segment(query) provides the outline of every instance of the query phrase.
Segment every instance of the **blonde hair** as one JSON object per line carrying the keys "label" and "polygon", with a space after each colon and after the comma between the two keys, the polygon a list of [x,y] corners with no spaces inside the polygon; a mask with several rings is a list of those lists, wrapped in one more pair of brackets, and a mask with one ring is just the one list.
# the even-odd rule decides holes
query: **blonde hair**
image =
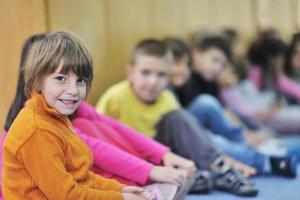
{"label": "blonde hair", "polygon": [[136,63],[137,58],[142,55],[148,56],[152,56],[160,58],[165,59],[168,64],[171,64],[173,60],[173,58],[172,54],[168,49],[165,44],[161,41],[156,39],[149,38],[141,41],[136,45],[131,53],[130,62],[133,65],[137,64]]}
{"label": "blonde hair", "polygon": [[87,92],[89,91],[93,77],[93,71],[92,67],[93,65],[91,56],[86,47],[80,39],[74,33],[63,31],[55,31],[47,34],[46,33],[46,37],[34,43],[30,49],[24,65],[25,89],[25,93],[28,98],[31,96],[32,92],[39,92],[41,89],[42,81],[44,77],[52,73],[54,73],[61,64],[63,65],[60,73],[67,74],[71,72],[75,73],[78,77],[83,78],[87,80]]}

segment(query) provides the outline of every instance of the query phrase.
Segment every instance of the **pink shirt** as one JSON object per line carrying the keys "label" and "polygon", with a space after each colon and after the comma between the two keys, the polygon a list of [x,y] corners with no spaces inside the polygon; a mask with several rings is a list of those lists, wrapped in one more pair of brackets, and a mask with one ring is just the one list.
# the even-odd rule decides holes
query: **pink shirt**
{"label": "pink shirt", "polygon": [[[243,116],[252,120],[255,114],[255,110],[253,109],[253,105],[250,105],[243,101],[243,98],[239,98],[236,94],[234,87],[222,90],[221,95],[223,101],[230,107],[231,107]],[[284,75],[280,75],[277,84],[277,89],[284,94],[295,98],[300,102],[300,85],[296,82]],[[259,93],[262,92],[258,89],[261,87],[261,79],[262,73],[260,68],[258,67],[252,67],[251,71],[249,73],[249,79],[250,81],[254,86],[252,91],[256,91],[258,97]]]}
{"label": "pink shirt", "polygon": [[[282,73],[279,77],[279,79],[277,82],[277,89],[283,93],[283,94],[296,98],[300,103],[300,85],[295,81],[289,78],[283,74]],[[259,88],[261,87],[261,80],[262,72],[260,68],[258,67],[252,67],[252,69],[250,71],[249,76],[250,80],[252,80],[256,87]]]}

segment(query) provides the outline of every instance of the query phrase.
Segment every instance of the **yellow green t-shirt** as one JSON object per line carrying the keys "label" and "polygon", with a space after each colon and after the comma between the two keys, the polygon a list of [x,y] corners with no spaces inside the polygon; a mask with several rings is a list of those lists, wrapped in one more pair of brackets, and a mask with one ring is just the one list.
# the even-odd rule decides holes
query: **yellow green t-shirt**
{"label": "yellow green t-shirt", "polygon": [[122,122],[132,128],[141,132],[150,137],[154,137],[156,133],[156,125],[160,120],[163,115],[180,107],[176,99],[170,91],[164,90],[159,96],[153,104],[146,104],[141,101],[137,98],[133,92],[131,87],[128,81],[123,81],[118,83],[107,90],[103,96],[99,100],[96,107],[97,111],[98,111],[115,119]]}

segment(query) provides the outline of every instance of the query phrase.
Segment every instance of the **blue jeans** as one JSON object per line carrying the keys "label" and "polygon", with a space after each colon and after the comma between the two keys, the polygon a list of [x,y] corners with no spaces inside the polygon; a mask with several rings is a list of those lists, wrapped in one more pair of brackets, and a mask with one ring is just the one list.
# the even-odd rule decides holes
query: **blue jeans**
{"label": "blue jeans", "polygon": [[225,115],[223,107],[218,100],[214,97],[210,95],[199,95],[191,104],[188,108],[188,109],[197,119],[199,123],[200,124],[205,127],[209,129],[214,133],[221,135],[230,140],[238,142],[243,141],[242,130],[240,127],[236,127],[232,125]]}
{"label": "blue jeans", "polygon": [[270,174],[271,170],[270,157],[256,151],[243,142],[237,142],[231,141],[227,139],[220,135],[214,134],[209,135],[216,145],[218,147],[226,154],[239,161],[255,168],[256,169],[258,174]]}
{"label": "blue jeans", "polygon": [[292,136],[290,137],[284,138],[283,140],[279,142],[279,146],[285,148],[288,156],[296,156],[300,162],[300,136]]}
{"label": "blue jeans", "polygon": [[233,126],[224,114],[224,110],[222,106],[217,99],[210,95],[200,95],[192,102],[188,109],[196,118],[200,126],[203,126],[211,130],[212,134],[211,135],[212,140],[214,141],[218,148],[228,155],[242,162],[255,168],[259,174],[267,174],[271,172],[271,168],[269,158],[269,156],[260,153],[256,151],[250,147],[246,144],[242,135],[242,128]]}

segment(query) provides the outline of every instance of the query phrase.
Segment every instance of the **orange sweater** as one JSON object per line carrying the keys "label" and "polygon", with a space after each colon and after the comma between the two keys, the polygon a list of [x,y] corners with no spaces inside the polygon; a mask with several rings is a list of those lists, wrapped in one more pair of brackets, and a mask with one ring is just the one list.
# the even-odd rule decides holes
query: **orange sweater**
{"label": "orange sweater", "polygon": [[43,199],[55,200],[118,200],[123,198],[120,192],[123,186],[116,181],[107,179],[94,174],[89,170],[92,164],[92,156],[87,146],[73,133],[70,121],[65,117],[61,115],[54,109],[49,107],[41,94],[34,94],[32,98],[27,102],[25,108],[22,109],[9,130],[4,144],[3,157],[3,190],[4,198],[8,200],[45,200]]}

